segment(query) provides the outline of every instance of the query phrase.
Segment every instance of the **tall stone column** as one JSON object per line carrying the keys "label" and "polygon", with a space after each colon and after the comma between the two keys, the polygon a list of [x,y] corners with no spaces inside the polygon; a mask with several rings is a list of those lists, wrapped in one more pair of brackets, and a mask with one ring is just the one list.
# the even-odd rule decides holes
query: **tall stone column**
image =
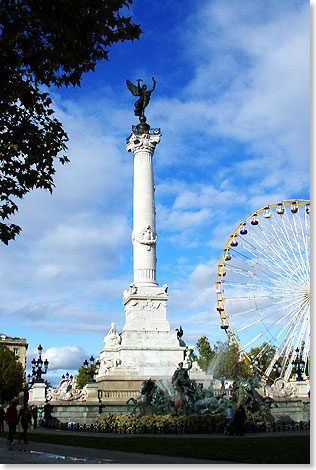
{"label": "tall stone column", "polygon": [[156,279],[156,247],[157,239],[155,217],[154,179],[153,168],[153,155],[161,136],[159,130],[150,129],[149,125],[139,125],[134,127],[131,135],[127,140],[126,149],[134,155],[133,227],[132,234],[134,276],[128,290],[123,291],[123,303],[125,307],[125,324],[121,333],[115,335],[113,323],[109,334],[104,338],[105,347],[100,350],[101,367],[97,378],[98,382],[104,380],[107,387],[121,387],[125,390],[127,386],[134,387],[137,380],[149,379],[147,377],[171,377],[179,362],[183,361],[185,348],[179,344],[176,331],[171,331],[167,317],[168,285],[159,286]]}
{"label": "tall stone column", "polygon": [[153,157],[156,145],[160,142],[161,135],[159,130],[152,130],[142,133],[133,130],[132,134],[127,140],[126,149],[134,154],[134,183],[133,206],[133,230],[132,234],[133,250],[134,279],[128,291],[124,291],[123,302],[125,306],[126,318],[126,323],[123,330],[152,331],[170,331],[170,326],[166,318],[166,310],[168,297],[166,285],[159,287],[156,278],[156,245],[157,239],[155,217],[156,213],[155,208],[153,164]]}
{"label": "tall stone column", "polygon": [[160,135],[158,130],[156,134],[136,134],[133,132],[127,142],[126,149],[134,154],[134,183],[133,206],[133,230],[132,234],[133,250],[134,278],[134,284],[136,287],[141,286],[156,286],[156,243],[157,239],[155,217],[154,179],[153,170],[153,158],[155,147],[160,142]]}

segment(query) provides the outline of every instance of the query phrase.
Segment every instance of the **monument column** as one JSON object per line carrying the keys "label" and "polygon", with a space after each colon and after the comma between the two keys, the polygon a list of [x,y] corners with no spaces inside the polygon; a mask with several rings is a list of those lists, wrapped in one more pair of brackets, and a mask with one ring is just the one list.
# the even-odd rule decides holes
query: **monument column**
{"label": "monument column", "polygon": [[123,330],[160,331],[170,331],[170,326],[166,318],[166,310],[168,297],[166,285],[159,287],[156,278],[156,245],[157,239],[155,217],[154,179],[153,168],[153,157],[156,145],[160,142],[160,129],[150,129],[150,125],[146,127],[133,126],[132,134],[127,140],[126,149],[134,154],[134,183],[133,206],[133,229],[132,233],[133,251],[134,278],[129,290],[124,292],[124,302],[126,314],[126,322]]}
{"label": "monument column", "polygon": [[137,80],[137,86],[127,80],[127,85],[134,96],[138,98],[135,104],[134,114],[139,117],[140,124],[132,127],[132,132],[126,143],[126,149],[133,154],[134,158],[133,217],[132,241],[133,245],[133,280],[128,289],[123,291],[123,303],[125,308],[126,320],[122,332],[117,334],[114,322],[104,341],[105,347],[100,352],[101,365],[97,381],[107,380],[109,385],[120,382],[125,391],[127,385],[147,378],[171,376],[177,365],[184,357],[185,346],[180,346],[176,331],[171,331],[167,316],[168,287],[165,283],[161,288],[156,281],[156,246],[157,240],[155,214],[154,179],[153,168],[153,157],[156,146],[160,141],[160,129],[151,129],[144,114],[144,109],[148,104],[156,83],[153,77],[153,88],[149,91],[146,85],[140,86],[141,79]]}
{"label": "monument column", "polygon": [[156,243],[157,239],[155,217],[154,178],[152,161],[155,148],[160,140],[160,134],[158,129],[147,133],[138,134],[133,131],[127,142],[126,149],[134,154],[134,183],[133,206],[133,230],[132,234],[133,250],[134,278],[133,284],[137,287],[144,286],[157,286],[156,275]]}

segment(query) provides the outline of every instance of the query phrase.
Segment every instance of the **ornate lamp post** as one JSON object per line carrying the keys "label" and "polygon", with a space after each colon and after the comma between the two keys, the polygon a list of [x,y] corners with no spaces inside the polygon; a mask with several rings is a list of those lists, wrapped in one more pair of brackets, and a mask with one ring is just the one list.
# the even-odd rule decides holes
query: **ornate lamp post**
{"label": "ornate lamp post", "polygon": [[[99,370],[100,364],[100,363],[98,360],[95,364],[95,360],[93,356],[91,356],[89,360],[90,360],[90,370],[88,370],[89,363],[86,359],[83,364],[84,366],[84,372],[85,374],[90,376],[88,382],[89,384],[94,383],[96,383],[96,381],[94,378],[95,373]],[[94,371],[94,363],[96,367],[96,371]]]}
{"label": "ornate lamp post", "polygon": [[259,362],[258,358],[257,358],[252,361],[251,361],[250,365],[249,365],[254,378],[256,383],[258,383],[260,379],[259,372],[258,373],[258,368],[261,369],[262,367],[262,365],[260,361]]}
{"label": "ornate lamp post", "polygon": [[31,363],[32,363],[32,375],[28,374],[29,383],[30,381],[32,385],[35,383],[43,383],[44,381],[43,377],[41,376],[47,373],[49,361],[46,359],[44,362],[41,357],[42,351],[43,349],[41,345],[39,345],[38,350],[38,358],[37,360],[33,359]]}
{"label": "ornate lamp post", "polygon": [[275,380],[280,377],[282,369],[282,366],[281,365],[277,360],[273,366],[273,370],[275,374]]}
{"label": "ornate lamp post", "polygon": [[69,374],[67,371],[66,375],[62,375],[62,380],[66,380],[64,379],[68,380],[72,380],[74,378],[72,377],[74,376],[70,375]]}
{"label": "ornate lamp post", "polygon": [[296,354],[296,359],[292,361],[292,364],[294,372],[297,374],[296,380],[299,381],[303,381],[302,373],[304,372],[305,366],[305,362],[301,357],[299,348],[298,348],[295,350]]}

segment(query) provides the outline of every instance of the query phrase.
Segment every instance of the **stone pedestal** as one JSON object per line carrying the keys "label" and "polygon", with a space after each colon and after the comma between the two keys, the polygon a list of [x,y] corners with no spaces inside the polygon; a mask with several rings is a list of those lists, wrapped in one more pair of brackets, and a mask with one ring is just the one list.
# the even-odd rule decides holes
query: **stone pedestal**
{"label": "stone pedestal", "polygon": [[277,406],[271,409],[271,412],[277,422],[285,422],[285,423],[294,421],[295,422],[306,422],[310,421],[310,403],[307,399],[299,398],[288,397],[286,398],[275,398],[274,400]]}
{"label": "stone pedestal", "polygon": [[29,402],[32,402],[32,404],[45,404],[46,398],[46,387],[45,383],[34,383],[29,391]]}
{"label": "stone pedestal", "polygon": [[306,400],[308,396],[308,393],[310,389],[310,385],[309,380],[304,380],[302,381],[296,381],[294,382],[297,392],[297,396],[298,398],[302,398]]}
{"label": "stone pedestal", "polygon": [[85,386],[86,396],[86,401],[89,402],[97,402],[98,400],[98,391],[99,387],[97,383],[89,383]]}

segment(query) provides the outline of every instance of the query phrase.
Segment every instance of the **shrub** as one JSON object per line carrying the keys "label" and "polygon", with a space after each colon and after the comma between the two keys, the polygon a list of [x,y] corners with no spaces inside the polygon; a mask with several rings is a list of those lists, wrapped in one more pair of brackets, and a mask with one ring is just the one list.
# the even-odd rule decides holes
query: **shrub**
{"label": "shrub", "polygon": [[165,416],[151,415],[141,416],[125,414],[126,415],[103,414],[98,417],[96,423],[102,432],[117,433],[148,434],[183,434],[190,433],[194,434],[213,433],[217,431],[218,425],[223,419],[222,415],[205,414],[201,415],[193,415],[189,416],[185,415],[178,416],[164,415]]}

